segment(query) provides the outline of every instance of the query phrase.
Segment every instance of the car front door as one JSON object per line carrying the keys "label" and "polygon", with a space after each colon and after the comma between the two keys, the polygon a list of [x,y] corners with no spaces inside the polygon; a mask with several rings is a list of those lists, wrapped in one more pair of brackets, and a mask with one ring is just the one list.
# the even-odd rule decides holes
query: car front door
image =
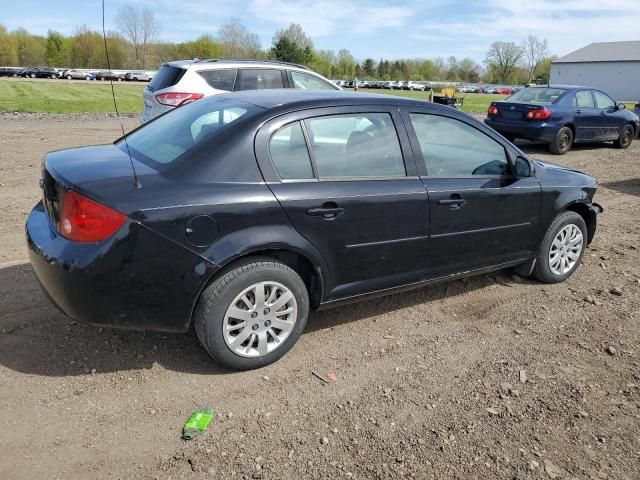
{"label": "car front door", "polygon": [[614,140],[619,137],[620,131],[624,122],[617,108],[616,102],[603,92],[594,89],[593,92],[596,108],[599,112],[599,120],[595,135],[595,140],[604,141]]}
{"label": "car front door", "polygon": [[580,90],[575,93],[573,101],[574,115],[574,122],[576,129],[575,141],[593,141],[600,121],[600,112],[595,108],[595,104],[593,96],[590,90]]}
{"label": "car front door", "polygon": [[423,180],[429,196],[430,228],[425,274],[428,279],[500,265],[511,265],[532,257],[537,248],[536,236],[542,189],[537,179],[531,175],[531,165],[527,159],[520,157],[511,162],[506,145],[487,129],[463,118],[419,108],[404,110],[405,121],[411,128],[409,134],[414,150],[419,174]]}
{"label": "car front door", "polygon": [[256,153],[265,179],[297,232],[314,245],[322,254],[329,268],[326,298],[330,300],[416,282],[421,279],[425,257],[429,220],[426,191],[418,176],[408,139],[398,112],[387,106],[376,108],[339,107],[309,110],[272,121],[263,127],[256,138]]}

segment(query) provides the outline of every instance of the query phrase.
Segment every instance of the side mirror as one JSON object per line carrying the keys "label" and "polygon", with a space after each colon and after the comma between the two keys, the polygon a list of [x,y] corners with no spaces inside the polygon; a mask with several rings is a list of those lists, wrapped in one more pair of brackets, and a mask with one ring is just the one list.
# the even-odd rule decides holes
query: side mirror
{"label": "side mirror", "polygon": [[528,160],[520,156],[517,156],[512,166],[513,173],[516,178],[521,178],[530,177],[532,173],[531,166]]}
{"label": "side mirror", "polygon": [[618,105],[617,103],[617,110],[624,110],[626,107],[627,106],[623,103],[619,103]]}

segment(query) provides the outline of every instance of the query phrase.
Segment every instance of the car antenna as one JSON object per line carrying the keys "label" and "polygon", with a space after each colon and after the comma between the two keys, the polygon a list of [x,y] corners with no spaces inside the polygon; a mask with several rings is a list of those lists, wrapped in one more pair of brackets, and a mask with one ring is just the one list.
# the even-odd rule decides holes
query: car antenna
{"label": "car antenna", "polygon": [[109,79],[115,112],[121,127],[123,137],[133,173],[134,181],[134,186],[137,188],[141,188],[141,184],[138,179],[131,153],[129,147],[124,128],[117,105],[114,88],[107,43],[105,24],[105,1],[101,0],[102,10],[102,29],[107,65],[109,73]]}

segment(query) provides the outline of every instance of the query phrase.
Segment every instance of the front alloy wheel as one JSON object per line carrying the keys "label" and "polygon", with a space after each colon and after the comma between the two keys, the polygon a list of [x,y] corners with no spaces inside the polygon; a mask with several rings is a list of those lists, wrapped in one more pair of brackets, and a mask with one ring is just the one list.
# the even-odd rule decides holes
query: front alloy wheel
{"label": "front alloy wheel", "polygon": [[579,228],[573,224],[569,224],[564,227],[556,236],[549,251],[548,259],[550,271],[557,275],[563,275],[575,268],[577,262],[580,258],[583,248],[584,238]]}
{"label": "front alloy wheel", "polygon": [[572,211],[564,211],[555,218],[549,227],[541,243],[535,261],[535,265],[532,275],[541,282],[548,283],[559,283],[570,277],[577,269],[582,259],[587,242],[587,229],[585,221],[581,215]]}

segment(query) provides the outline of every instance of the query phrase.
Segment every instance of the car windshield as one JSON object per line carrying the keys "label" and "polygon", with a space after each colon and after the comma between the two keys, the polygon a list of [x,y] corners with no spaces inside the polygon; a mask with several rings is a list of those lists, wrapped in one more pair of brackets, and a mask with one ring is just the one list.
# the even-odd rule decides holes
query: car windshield
{"label": "car windshield", "polygon": [[117,143],[118,147],[126,153],[127,146],[134,158],[159,171],[163,170],[197,145],[215,136],[227,128],[227,126],[241,118],[263,110],[263,108],[236,100],[221,98],[212,98],[192,103],[176,109],[158,118],[135,131]]}
{"label": "car windshield", "polygon": [[556,100],[566,91],[565,89],[544,87],[543,88],[537,87],[529,87],[517,92],[504,100],[509,102],[543,104],[552,104]]}

